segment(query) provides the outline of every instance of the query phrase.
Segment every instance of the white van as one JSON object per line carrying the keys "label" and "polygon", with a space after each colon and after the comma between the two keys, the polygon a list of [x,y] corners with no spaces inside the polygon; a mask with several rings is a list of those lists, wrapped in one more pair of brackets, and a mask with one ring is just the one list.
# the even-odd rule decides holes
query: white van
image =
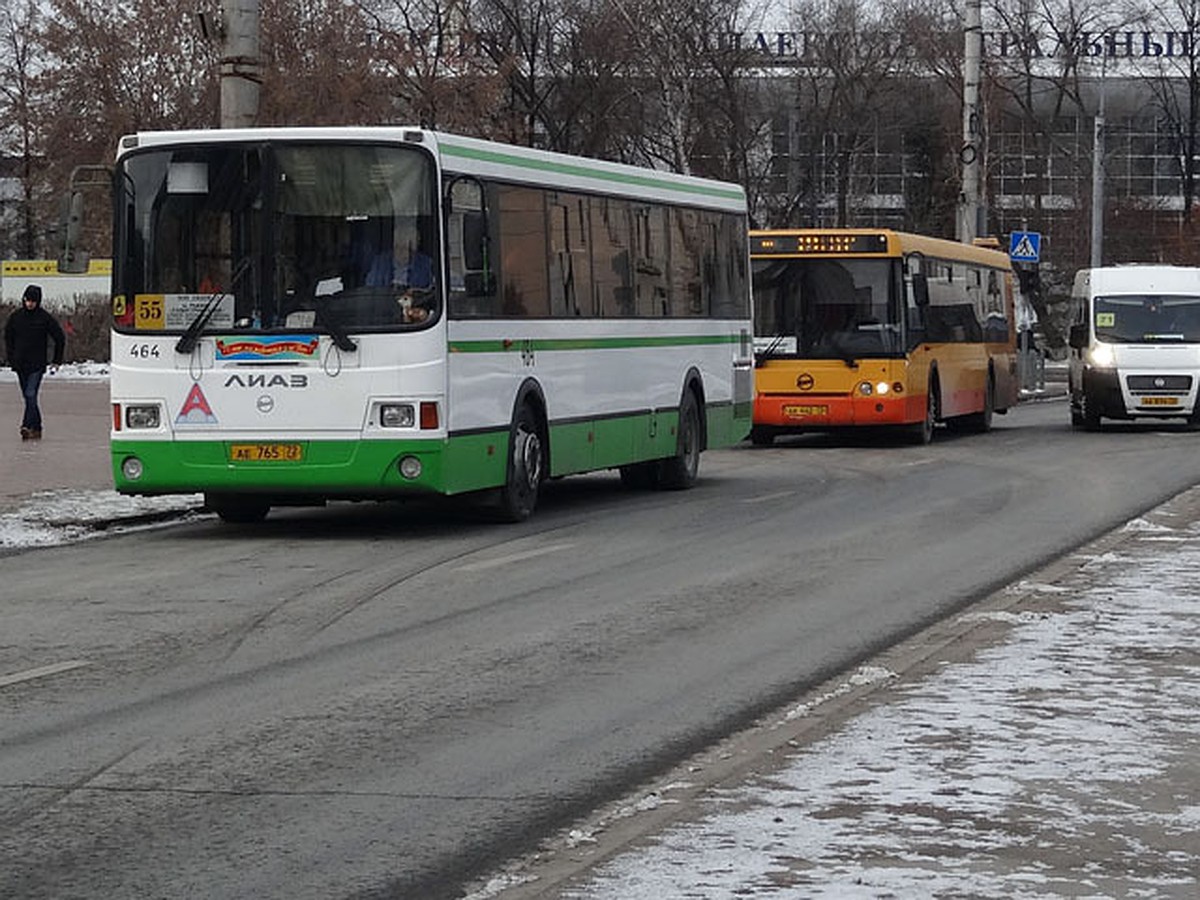
{"label": "white van", "polygon": [[1074,426],[1092,430],[1099,427],[1101,418],[1127,419],[1184,417],[1200,423],[1197,394],[1200,383],[1200,269],[1165,265],[1126,265],[1085,269],[1077,273],[1071,300],[1069,380],[1071,422]]}

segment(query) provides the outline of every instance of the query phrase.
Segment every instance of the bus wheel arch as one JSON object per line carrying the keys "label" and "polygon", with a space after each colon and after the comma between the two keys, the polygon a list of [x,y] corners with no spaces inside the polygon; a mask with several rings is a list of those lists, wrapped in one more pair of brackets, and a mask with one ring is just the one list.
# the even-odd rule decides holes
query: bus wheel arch
{"label": "bus wheel arch", "polygon": [[530,379],[518,390],[511,417],[505,466],[505,482],[498,490],[499,511],[503,520],[516,523],[528,519],[536,506],[542,484],[548,476],[550,453],[546,409],[544,395],[536,382]]}

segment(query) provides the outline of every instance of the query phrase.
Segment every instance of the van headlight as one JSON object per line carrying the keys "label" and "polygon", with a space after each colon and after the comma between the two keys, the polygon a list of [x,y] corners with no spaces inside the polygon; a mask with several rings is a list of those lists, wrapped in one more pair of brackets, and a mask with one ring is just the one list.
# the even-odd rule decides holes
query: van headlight
{"label": "van headlight", "polygon": [[1115,363],[1115,353],[1113,348],[1110,344],[1104,343],[1098,343],[1091,346],[1087,352],[1087,358],[1090,365],[1095,368],[1104,369],[1109,369],[1114,367]]}

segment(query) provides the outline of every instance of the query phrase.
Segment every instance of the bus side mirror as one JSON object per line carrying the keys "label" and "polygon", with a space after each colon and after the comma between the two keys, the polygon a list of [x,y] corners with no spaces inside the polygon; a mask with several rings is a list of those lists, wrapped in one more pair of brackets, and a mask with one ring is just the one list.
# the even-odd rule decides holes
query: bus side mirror
{"label": "bus side mirror", "polygon": [[60,219],[61,246],[57,269],[63,274],[79,274],[88,272],[89,256],[87,252],[79,248],[82,230],[83,212],[83,193],[77,190],[65,196]]}
{"label": "bus side mirror", "polygon": [[913,274],[912,279],[913,299],[916,306],[922,308],[930,306],[930,301],[927,277],[922,273],[918,272]]}
{"label": "bus side mirror", "polygon": [[1090,338],[1087,324],[1078,323],[1070,325],[1068,336],[1068,343],[1071,348],[1076,349],[1083,349],[1088,346]]}

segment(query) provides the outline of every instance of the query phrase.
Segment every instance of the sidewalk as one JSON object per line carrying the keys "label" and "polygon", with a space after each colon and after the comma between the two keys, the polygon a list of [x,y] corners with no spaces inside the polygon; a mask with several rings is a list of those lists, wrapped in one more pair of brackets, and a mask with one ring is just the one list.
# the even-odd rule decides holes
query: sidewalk
{"label": "sidewalk", "polygon": [[820,686],[792,708],[686,762],[675,771],[545,843],[535,855],[512,863],[467,895],[472,900],[661,900],[665,898],[818,898],[1200,898],[1200,578],[1200,491],[1198,487],[879,656],[851,676]]}
{"label": "sidewalk", "polygon": [[23,405],[15,375],[8,369],[0,370],[0,549],[60,544],[119,527],[130,527],[179,518],[200,507],[201,497],[188,495],[146,498],[122,496],[115,491],[111,474],[109,384],[107,378],[72,376],[72,366],[46,377],[39,398],[45,424],[41,441],[23,441],[19,434]]}
{"label": "sidewalk", "polygon": [[104,490],[113,488],[109,447],[110,422],[108,381],[103,379],[66,380],[59,376],[46,375],[39,398],[44,421],[44,435],[40,441],[23,441],[19,434],[23,403],[15,377],[9,370],[0,381],[0,512],[19,507],[29,495],[39,491],[66,489]]}

